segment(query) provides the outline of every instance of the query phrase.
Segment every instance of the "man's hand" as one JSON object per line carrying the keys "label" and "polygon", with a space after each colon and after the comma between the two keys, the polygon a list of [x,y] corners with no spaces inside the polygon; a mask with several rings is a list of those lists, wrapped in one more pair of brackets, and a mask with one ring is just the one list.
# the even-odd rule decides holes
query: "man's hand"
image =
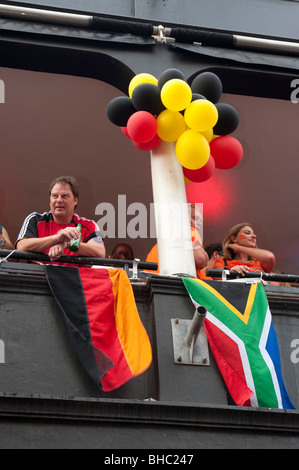
{"label": "man's hand", "polygon": [[67,244],[73,239],[78,239],[80,236],[81,235],[79,229],[76,227],[66,227],[66,228],[59,231],[56,235],[56,239],[57,243],[60,243],[67,242]]}
{"label": "man's hand", "polygon": [[67,249],[68,243],[66,242],[62,242],[52,246],[49,250],[48,255],[51,261],[55,261],[56,260],[63,254],[63,251],[66,247]]}

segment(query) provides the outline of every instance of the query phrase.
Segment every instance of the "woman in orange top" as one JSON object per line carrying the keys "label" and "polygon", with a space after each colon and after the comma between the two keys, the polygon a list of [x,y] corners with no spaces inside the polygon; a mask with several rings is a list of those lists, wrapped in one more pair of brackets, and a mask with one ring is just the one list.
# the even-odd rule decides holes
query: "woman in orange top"
{"label": "woman in orange top", "polygon": [[244,276],[244,273],[251,271],[254,272],[270,272],[273,270],[275,263],[275,257],[273,253],[267,250],[258,248],[256,242],[256,236],[250,223],[244,222],[245,223],[238,224],[231,228],[223,243],[224,259],[217,259],[214,265],[214,269],[228,269],[236,272]]}

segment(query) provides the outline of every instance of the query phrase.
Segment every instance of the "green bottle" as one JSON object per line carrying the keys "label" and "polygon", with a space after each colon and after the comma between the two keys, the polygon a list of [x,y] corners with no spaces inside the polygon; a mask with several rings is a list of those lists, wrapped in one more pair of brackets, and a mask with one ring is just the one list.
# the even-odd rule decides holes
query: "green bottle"
{"label": "green bottle", "polygon": [[80,237],[77,239],[72,239],[69,244],[69,250],[75,253],[78,251],[79,247],[80,244],[82,239],[81,224],[78,224],[77,227],[79,229],[80,233]]}

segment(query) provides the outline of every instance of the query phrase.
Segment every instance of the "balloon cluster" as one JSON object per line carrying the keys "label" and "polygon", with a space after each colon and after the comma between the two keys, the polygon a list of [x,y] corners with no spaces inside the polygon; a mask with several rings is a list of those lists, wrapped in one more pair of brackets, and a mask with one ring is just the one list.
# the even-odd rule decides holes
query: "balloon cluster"
{"label": "balloon cluster", "polygon": [[218,76],[210,72],[203,72],[197,75],[189,86],[183,73],[177,69],[168,69],[162,73],[158,79],[149,73],[141,73],[134,76],[129,85],[128,96],[122,96],[114,98],[108,103],[106,111],[109,120],[117,126],[121,127],[122,131],[138,149],[146,151],[155,149],[162,140],[166,142],[176,142],[175,149],[177,157],[183,168],[184,175],[189,181],[200,182],[205,181],[213,175],[215,168],[224,169],[230,169],[236,166],[241,160],[243,156],[243,148],[237,139],[229,135],[239,126],[239,114],[233,106],[225,103],[218,103],[223,91],[222,83]]}

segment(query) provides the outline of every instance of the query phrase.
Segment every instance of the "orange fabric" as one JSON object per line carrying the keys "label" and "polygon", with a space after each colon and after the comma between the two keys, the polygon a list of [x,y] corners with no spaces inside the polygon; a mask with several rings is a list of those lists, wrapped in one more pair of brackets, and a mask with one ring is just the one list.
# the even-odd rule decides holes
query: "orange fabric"
{"label": "orange fabric", "polygon": [[[154,245],[148,254],[146,258],[146,262],[151,262],[158,263],[158,244]],[[156,271],[152,271],[152,272],[159,273],[159,266],[158,264],[158,268]]]}
{"label": "orange fabric", "polygon": [[205,268],[203,269],[197,270],[197,276],[199,279],[206,280],[213,280],[213,278],[206,275],[206,270]]}
{"label": "orange fabric", "polygon": [[148,336],[139,316],[135,302],[134,296],[131,285],[124,270],[116,270],[108,269],[110,280],[111,278],[114,298],[114,311],[116,326],[118,337],[122,350],[132,374],[136,376],[144,372],[150,366],[152,359],[152,351],[150,342]]}
{"label": "orange fabric", "polygon": [[[239,260],[230,260],[226,259],[227,265],[227,269],[231,269],[236,266],[241,265],[243,265],[248,266],[250,271],[255,272],[264,272],[260,260],[253,260],[246,262],[246,263]],[[226,267],[222,258],[220,258],[216,260],[213,270],[214,269],[223,269]]]}

